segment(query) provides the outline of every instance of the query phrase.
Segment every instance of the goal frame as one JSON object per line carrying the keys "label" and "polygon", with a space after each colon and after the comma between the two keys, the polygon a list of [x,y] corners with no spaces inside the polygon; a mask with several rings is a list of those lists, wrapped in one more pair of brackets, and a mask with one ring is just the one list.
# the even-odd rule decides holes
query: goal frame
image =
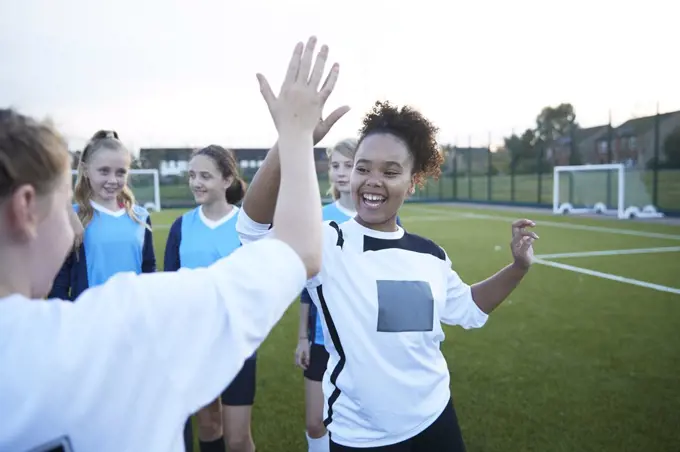
{"label": "goal frame", "polygon": [[[588,213],[607,214],[615,214],[618,219],[645,218],[659,218],[664,216],[662,213],[658,212],[654,206],[648,205],[641,208],[637,206],[625,206],[625,165],[621,163],[614,164],[595,164],[555,166],[553,170],[553,213],[562,215],[569,214],[584,214]],[[571,173],[579,171],[608,171],[616,171],[618,181],[617,186],[617,209],[608,209],[604,202],[596,202],[592,208],[579,208],[575,207],[570,203],[560,203],[559,197],[560,193],[560,173]]]}
{"label": "goal frame", "polygon": [[[160,177],[158,169],[129,169],[129,175],[133,175],[137,174],[142,175],[153,175],[154,195],[154,202],[148,202],[143,205],[144,208],[150,211],[161,212],[160,181]],[[77,170],[72,170],[71,173],[72,175],[77,176],[78,172]]]}

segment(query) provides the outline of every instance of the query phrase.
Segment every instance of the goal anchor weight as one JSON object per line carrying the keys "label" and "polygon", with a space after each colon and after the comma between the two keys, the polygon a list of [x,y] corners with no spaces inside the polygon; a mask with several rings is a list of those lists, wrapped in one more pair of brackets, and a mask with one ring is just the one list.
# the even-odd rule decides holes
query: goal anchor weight
{"label": "goal anchor weight", "polygon": [[[558,166],[554,167],[553,178],[553,213],[561,215],[578,214],[593,214],[614,215],[620,219],[645,218],[660,218],[664,216],[663,213],[658,212],[655,206],[648,204],[641,208],[633,205],[626,207],[625,202],[626,181],[625,166],[622,164],[600,164],[598,165],[578,165]],[[592,202],[587,202],[585,206],[577,206],[570,202],[561,202],[560,197],[561,190],[560,183],[560,175],[565,173],[590,172],[596,172],[609,171],[616,171],[617,175],[617,209],[608,208],[607,204],[601,201]],[[578,187],[583,190],[589,187]],[[610,186],[605,189],[609,190]]]}

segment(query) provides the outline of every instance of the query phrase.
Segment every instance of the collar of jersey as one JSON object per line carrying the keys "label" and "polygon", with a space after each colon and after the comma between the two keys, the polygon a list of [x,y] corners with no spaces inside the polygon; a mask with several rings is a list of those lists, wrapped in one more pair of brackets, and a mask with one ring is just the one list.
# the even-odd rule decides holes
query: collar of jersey
{"label": "collar of jersey", "polygon": [[101,212],[109,215],[114,217],[118,217],[123,216],[126,212],[124,208],[122,208],[116,211],[113,211],[91,200],[90,203],[93,208]]}
{"label": "collar of jersey", "polygon": [[364,235],[380,239],[387,239],[396,240],[402,238],[404,235],[404,229],[397,225],[397,231],[391,232],[386,232],[373,230],[365,227],[361,225],[353,218],[347,221],[351,226],[360,232]]}
{"label": "collar of jersey", "polygon": [[237,206],[232,206],[232,210],[227,214],[223,217],[218,220],[212,220],[206,217],[203,211],[202,206],[199,206],[198,211],[200,220],[210,229],[214,229],[220,226],[228,221],[234,217],[237,213],[239,209]]}

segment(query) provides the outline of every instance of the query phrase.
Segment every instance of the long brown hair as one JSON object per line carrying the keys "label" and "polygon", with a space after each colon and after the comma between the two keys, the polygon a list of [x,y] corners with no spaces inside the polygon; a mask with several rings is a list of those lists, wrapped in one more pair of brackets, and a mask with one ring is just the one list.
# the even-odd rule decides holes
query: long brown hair
{"label": "long brown hair", "polygon": [[69,166],[70,158],[65,140],[61,136],[48,122],[39,122],[12,109],[0,109],[0,199],[10,196],[20,186],[28,184],[34,187],[37,193],[41,195],[50,192]]}
{"label": "long brown hair", "polygon": [[232,177],[232,183],[226,190],[225,195],[226,199],[229,204],[235,204],[241,201],[244,197],[247,185],[243,179],[239,176],[237,162],[232,151],[217,145],[209,145],[209,146],[195,150],[192,155],[192,158],[196,156],[201,155],[211,158],[217,167],[224,179]]}
{"label": "long brown hair", "polygon": [[[119,138],[117,132],[110,130],[99,130],[92,137],[80,155],[77,178],[74,190],[74,200],[78,207],[78,216],[84,228],[91,222],[94,216],[94,209],[91,204],[93,193],[92,187],[86,173],[86,166],[96,152],[102,149],[116,150],[130,153],[122,143]],[[126,183],[118,197],[118,201],[125,209],[127,214],[136,222],[148,228],[148,224],[139,219],[134,210],[134,206],[136,202],[135,197],[128,185]],[[76,237],[75,250],[82,244],[82,237]]]}

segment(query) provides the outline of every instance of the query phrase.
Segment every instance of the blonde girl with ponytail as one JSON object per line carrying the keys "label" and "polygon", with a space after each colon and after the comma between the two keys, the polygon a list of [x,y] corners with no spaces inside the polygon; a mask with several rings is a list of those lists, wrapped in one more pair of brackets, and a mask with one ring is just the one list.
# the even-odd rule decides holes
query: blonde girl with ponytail
{"label": "blonde girl with ponytail", "polygon": [[121,272],[150,273],[156,271],[156,264],[149,212],[135,203],[135,197],[128,184],[128,177],[131,164],[131,154],[120,140],[117,132],[110,130],[100,130],[95,133],[82,152],[78,166],[78,173],[74,191],[74,209],[85,231],[74,239],[74,250],[67,259],[54,282],[50,297],[75,300],[85,289],[103,284],[112,276]]}

